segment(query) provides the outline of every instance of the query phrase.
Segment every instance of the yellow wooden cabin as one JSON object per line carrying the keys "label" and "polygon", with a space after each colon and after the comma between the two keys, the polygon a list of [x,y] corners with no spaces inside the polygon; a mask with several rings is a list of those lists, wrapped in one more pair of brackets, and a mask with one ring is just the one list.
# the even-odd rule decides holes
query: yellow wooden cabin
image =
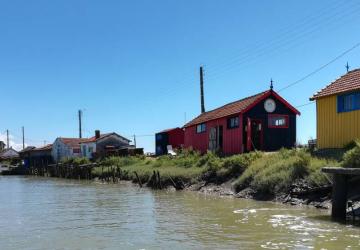
{"label": "yellow wooden cabin", "polygon": [[360,138],[360,69],[349,71],[349,72],[342,76],[315,94],[309,100],[316,100],[317,124],[317,146],[319,149],[330,148],[341,148],[353,140]]}

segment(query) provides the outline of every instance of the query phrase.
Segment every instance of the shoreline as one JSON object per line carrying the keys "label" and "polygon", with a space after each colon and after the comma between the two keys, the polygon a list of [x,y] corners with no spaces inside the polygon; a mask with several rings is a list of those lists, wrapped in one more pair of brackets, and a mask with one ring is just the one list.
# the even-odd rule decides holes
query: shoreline
{"label": "shoreline", "polygon": [[143,183],[141,187],[136,180],[128,179],[120,179],[115,182],[103,180],[98,177],[89,180],[83,179],[72,179],[60,177],[35,176],[33,175],[11,175],[14,176],[19,176],[44,178],[78,181],[87,181],[100,184],[115,185],[121,183],[128,183],[134,186],[138,186],[140,188],[145,188],[151,190],[157,190],[178,192],[179,191],[191,192],[206,195],[211,195],[223,198],[241,199],[245,199],[249,200],[271,202],[293,206],[303,206],[326,210],[331,209],[331,197],[327,196],[320,197],[316,196],[315,198],[310,195],[300,197],[293,195],[284,193],[273,196],[271,195],[260,195],[250,188],[246,188],[238,193],[235,192],[232,185],[233,179],[220,184],[203,181],[191,184],[185,182],[185,187],[182,189],[178,189],[171,185],[167,185],[160,189],[154,186],[149,182]]}

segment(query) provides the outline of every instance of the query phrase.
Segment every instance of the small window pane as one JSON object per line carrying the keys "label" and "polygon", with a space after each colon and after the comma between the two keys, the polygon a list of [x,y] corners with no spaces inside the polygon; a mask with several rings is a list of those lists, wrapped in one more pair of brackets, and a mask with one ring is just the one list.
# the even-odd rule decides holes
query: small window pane
{"label": "small window pane", "polygon": [[197,125],[196,130],[197,133],[201,133],[206,131],[206,124],[202,123],[204,124],[201,124]]}
{"label": "small window pane", "polygon": [[239,117],[231,117],[233,118],[229,118],[228,121],[228,128],[235,128],[239,127]]}
{"label": "small window pane", "polygon": [[268,119],[268,126],[271,128],[287,128],[288,126],[288,117],[284,115],[270,115]]}

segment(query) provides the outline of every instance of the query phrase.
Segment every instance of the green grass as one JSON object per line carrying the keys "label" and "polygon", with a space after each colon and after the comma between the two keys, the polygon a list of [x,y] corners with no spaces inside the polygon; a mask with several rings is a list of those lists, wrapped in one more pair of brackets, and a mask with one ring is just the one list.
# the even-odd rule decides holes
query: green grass
{"label": "green grass", "polygon": [[360,140],[356,140],[358,141],[354,141],[354,143],[350,146],[348,147],[350,148],[344,155],[343,159],[342,166],[348,168],[360,168]]}
{"label": "green grass", "polygon": [[341,164],[335,160],[317,157],[312,155],[304,149],[292,150],[283,149],[274,153],[269,153],[255,152],[227,157],[222,158],[212,153],[201,155],[195,151],[189,150],[181,151],[177,157],[163,156],[156,158],[147,158],[143,156],[123,157],[109,157],[99,162],[100,166],[93,169],[93,176],[99,176],[108,174],[117,169],[121,170],[121,176],[125,179],[137,181],[135,173],[137,173],[142,183],[148,182],[155,171],[159,172],[162,183],[170,183],[170,177],[174,180],[180,180],[186,183],[195,183],[201,180],[213,181],[220,183],[229,180],[234,180],[233,185],[237,191],[250,187],[258,192],[272,194],[289,191],[292,184],[298,180],[303,180],[311,186],[317,187],[329,184],[327,176],[321,172],[321,168],[325,166],[338,166]]}
{"label": "green grass", "polygon": [[313,157],[309,153],[304,150],[280,150],[279,152],[271,154],[265,154],[248,166],[242,175],[234,182],[234,186],[237,191],[249,187],[260,193],[273,194],[281,192],[287,192],[295,181],[302,179],[306,180],[309,185],[316,186],[320,186],[328,184],[328,180],[325,175],[321,172],[321,168],[325,166],[336,166],[339,164],[335,161]]}

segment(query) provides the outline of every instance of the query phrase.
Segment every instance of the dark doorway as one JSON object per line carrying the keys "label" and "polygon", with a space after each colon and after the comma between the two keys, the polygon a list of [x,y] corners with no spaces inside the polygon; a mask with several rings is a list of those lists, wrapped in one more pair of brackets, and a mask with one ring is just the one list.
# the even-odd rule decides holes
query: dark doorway
{"label": "dark doorway", "polygon": [[262,122],[261,120],[248,118],[247,123],[247,151],[260,150],[262,150],[263,146],[263,127]]}

